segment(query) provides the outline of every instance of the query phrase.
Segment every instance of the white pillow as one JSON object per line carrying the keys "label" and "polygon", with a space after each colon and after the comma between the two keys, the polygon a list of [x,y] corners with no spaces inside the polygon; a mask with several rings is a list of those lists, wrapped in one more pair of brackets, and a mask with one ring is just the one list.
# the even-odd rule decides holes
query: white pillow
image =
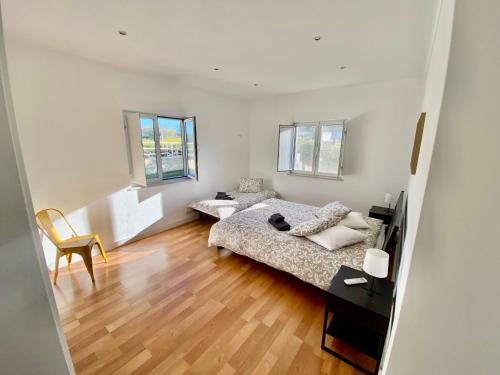
{"label": "white pillow", "polygon": [[362,241],[366,240],[367,236],[360,232],[342,225],[337,225],[315,234],[306,236],[306,238],[331,251],[339,249],[343,247],[355,244]]}
{"label": "white pillow", "polygon": [[338,225],[342,225],[348,227],[352,229],[369,229],[370,227],[367,222],[363,219],[363,214],[360,212],[350,212],[345,218],[340,221]]}

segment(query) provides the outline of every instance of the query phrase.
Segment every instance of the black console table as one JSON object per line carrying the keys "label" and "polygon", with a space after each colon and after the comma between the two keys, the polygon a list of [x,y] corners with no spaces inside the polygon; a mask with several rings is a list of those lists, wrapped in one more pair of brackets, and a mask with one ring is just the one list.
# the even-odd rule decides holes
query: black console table
{"label": "black console table", "polygon": [[386,207],[376,206],[372,206],[369,212],[369,217],[377,218],[378,219],[383,220],[385,224],[389,225],[391,221],[394,214],[394,209],[391,209]]}
{"label": "black console table", "polygon": [[[333,279],[327,294],[321,348],[366,374],[377,374],[380,364],[381,357],[389,324],[393,297],[394,283],[384,279],[376,279],[374,286],[374,295],[370,298],[366,289],[369,284],[346,286],[343,279],[362,277],[369,278],[365,273],[346,266],[342,266]],[[344,357],[325,345],[326,334],[368,355],[376,360],[376,370],[372,372]]]}

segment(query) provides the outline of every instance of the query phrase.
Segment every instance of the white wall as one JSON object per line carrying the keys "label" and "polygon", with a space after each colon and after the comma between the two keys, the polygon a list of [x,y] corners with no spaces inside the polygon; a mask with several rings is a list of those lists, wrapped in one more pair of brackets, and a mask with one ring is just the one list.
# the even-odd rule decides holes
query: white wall
{"label": "white wall", "polygon": [[[248,133],[249,105],[243,101],[187,87],[167,78],[133,73],[68,55],[18,44],[13,41],[7,44],[7,54],[11,75],[13,98],[23,152],[35,210],[51,207],[63,209],[81,232],[98,231],[105,246],[111,248],[140,234],[150,234],[193,218],[187,213],[186,206],[191,200],[212,195],[215,191],[233,188],[238,182],[239,177],[248,175]],[[134,191],[126,191],[129,184],[125,139],[122,118],[122,109],[138,110],[174,116],[197,115],[199,163],[199,181],[186,181]],[[46,255],[49,263],[53,263],[53,253]]]}
{"label": "white wall", "polygon": [[[452,32],[454,8],[455,0],[443,0],[438,3],[433,41],[430,50],[425,80],[422,107],[421,111],[426,113],[426,119],[419,156],[418,167],[415,175],[410,176],[408,184],[408,196],[407,229],[400,267],[400,271],[398,279],[397,292],[394,321],[394,327],[389,338],[386,343],[387,347],[387,353],[390,353],[394,344],[394,338],[397,331],[401,308],[404,300],[406,286],[413,253],[416,233],[418,228],[431,161],[438,124],[440,116],[442,100],[445,86]],[[386,354],[385,359],[390,357]],[[382,366],[384,370],[387,366]]]}
{"label": "white wall", "polygon": [[[426,112],[426,119],[419,157],[418,166],[416,174],[410,176],[408,184],[408,196],[407,229],[400,267],[400,271],[398,279],[397,292],[394,321],[394,326],[386,343],[388,353],[384,358],[387,362],[393,347],[395,334],[397,331],[401,308],[404,300],[406,284],[413,254],[415,238],[419,222],[431,161],[441,108],[447,71],[453,23],[454,0],[444,0],[438,2],[434,31],[434,37],[430,48],[425,80],[422,107],[421,111]],[[387,367],[385,362],[383,370]]]}
{"label": "white wall", "polygon": [[[408,272],[411,261],[415,238],[428,177],[441,108],[447,72],[453,22],[454,0],[444,0],[439,2],[438,13],[436,20],[434,36],[427,68],[422,106],[422,112],[426,112],[426,118],[419,157],[418,166],[416,174],[410,176],[408,184],[408,203],[407,230],[401,265],[401,274],[398,281],[399,295],[403,296]],[[398,298],[396,308],[399,313],[403,298]]]}
{"label": "white wall", "polygon": [[58,316],[55,302],[43,259],[41,245],[36,232],[25,174],[18,144],[7,75],[2,26],[0,21],[0,173],[2,177],[0,184],[0,356],[0,374],[8,374],[29,375],[33,374],[46,375],[62,375],[74,373]]}
{"label": "white wall", "polygon": [[[367,214],[370,206],[374,204],[383,205],[384,192],[393,192],[396,197],[400,190],[405,190],[408,179],[412,143],[421,103],[421,82],[416,80],[397,81],[317,90],[279,96],[255,102],[252,106],[250,128],[250,175],[261,176],[286,199],[316,205],[322,205],[330,201],[338,199],[350,206]],[[348,119],[348,129],[344,157],[344,181],[339,181],[295,176],[276,172],[278,135],[278,126],[296,121],[336,120],[334,119]]]}
{"label": "white wall", "polygon": [[[386,374],[498,374],[498,364],[500,321],[500,285],[497,280],[500,253],[496,238],[499,227],[500,155],[498,149],[500,108],[498,104],[500,81],[498,66],[500,51],[498,42],[500,2],[492,0],[483,0],[472,2],[457,0],[448,70],[441,110],[421,213],[414,243],[413,258],[410,265],[406,290]],[[443,0],[441,38],[448,39],[454,1]],[[441,66],[446,63],[446,42],[434,56]],[[440,90],[430,81],[426,90]]]}

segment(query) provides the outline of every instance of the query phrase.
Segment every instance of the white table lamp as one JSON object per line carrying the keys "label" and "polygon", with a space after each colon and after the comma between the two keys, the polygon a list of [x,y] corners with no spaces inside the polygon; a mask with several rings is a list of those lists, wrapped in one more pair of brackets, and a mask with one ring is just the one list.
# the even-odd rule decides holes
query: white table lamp
{"label": "white table lamp", "polygon": [[363,266],[363,271],[370,275],[372,280],[368,295],[373,296],[374,278],[384,278],[388,276],[389,257],[388,253],[379,249],[369,248],[366,252],[364,261]]}
{"label": "white table lamp", "polygon": [[391,204],[393,199],[393,195],[390,193],[385,193],[384,202],[389,205],[389,209],[391,208]]}

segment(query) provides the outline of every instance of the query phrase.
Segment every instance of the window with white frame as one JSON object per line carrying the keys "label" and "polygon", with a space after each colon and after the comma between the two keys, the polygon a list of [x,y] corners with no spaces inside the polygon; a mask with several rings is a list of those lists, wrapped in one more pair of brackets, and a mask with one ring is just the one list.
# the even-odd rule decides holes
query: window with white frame
{"label": "window with white frame", "polygon": [[328,121],[295,123],[291,125],[279,125],[279,132],[278,159],[278,172],[286,172],[308,176],[340,179],[342,175],[342,162],[346,131],[346,123],[343,119],[342,121]]}
{"label": "window with white frame", "polygon": [[197,163],[196,122],[195,117],[179,118],[153,114],[128,111],[124,111],[124,118],[129,154],[129,159],[131,182],[136,185],[144,186],[182,178],[198,179]]}

